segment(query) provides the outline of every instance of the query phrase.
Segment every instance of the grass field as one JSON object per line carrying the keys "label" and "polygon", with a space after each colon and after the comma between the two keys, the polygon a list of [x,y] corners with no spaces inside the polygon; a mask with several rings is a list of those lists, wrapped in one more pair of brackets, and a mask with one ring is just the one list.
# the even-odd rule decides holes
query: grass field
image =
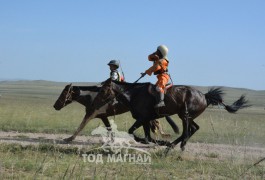
{"label": "grass field", "polygon": [[[177,151],[172,152],[169,156],[160,158],[161,152],[157,151],[152,154],[152,165],[136,165],[120,163],[112,164],[90,164],[83,162],[81,157],[77,153],[75,148],[70,146],[69,149],[61,148],[54,145],[25,146],[10,144],[1,144],[0,151],[0,171],[1,179],[15,179],[19,178],[30,179],[41,179],[45,178],[58,179],[128,179],[172,179],[241,179],[240,174],[244,173],[242,178],[251,179],[265,179],[265,163],[261,162],[258,166],[251,168],[245,173],[244,172],[255,163],[255,159],[251,160],[247,158],[241,162],[235,161],[237,155],[231,155],[231,158],[220,160],[218,154],[206,154],[202,157],[190,157],[186,154],[182,154],[176,146]],[[56,133],[61,133],[72,134],[79,125],[84,115],[84,107],[77,103],[72,104],[59,111],[53,110],[53,105],[64,87],[67,83],[62,83],[42,81],[16,81],[14,82],[0,82],[0,131],[6,131]],[[225,88],[225,101],[228,105],[238,98],[241,94],[245,94],[253,106],[250,108],[240,111],[236,114],[230,114],[224,110],[217,107],[209,107],[196,121],[201,128],[188,142],[197,142],[246,146],[252,146],[265,148],[265,108],[265,91],[256,91],[244,89],[229,88]],[[131,117],[130,113],[126,113],[115,117],[115,121],[120,131],[127,131],[134,121]],[[91,131],[98,126],[103,124],[98,118],[89,123],[81,134],[86,135],[90,135]],[[160,120],[166,132],[172,135],[172,140],[177,138],[177,136],[163,119]],[[172,116],[176,123],[181,127],[181,122],[177,116]],[[209,87],[196,87],[204,93],[206,93]],[[74,83],[74,85],[90,85],[86,83]],[[142,130],[137,130],[138,135],[143,135]],[[190,147],[187,145],[186,150]]]}
{"label": "grass field", "polygon": [[[81,157],[77,155],[75,151],[67,149],[68,151],[53,147],[48,147],[44,146],[34,147],[29,146],[24,148],[18,145],[2,145],[0,148],[0,152],[3,169],[2,174],[2,179],[41,179],[45,178],[56,179],[244,179],[260,179],[264,178],[264,164],[247,170],[252,166],[251,162],[238,163],[233,160],[234,159],[219,161],[217,155],[207,154],[206,153],[204,158],[193,158],[183,155],[179,152],[175,151],[175,152],[166,157],[160,157],[160,152],[154,153],[152,155],[152,161],[151,165],[144,165],[117,163],[113,164],[111,163],[99,164],[83,162]],[[243,176],[240,175],[244,172]]]}

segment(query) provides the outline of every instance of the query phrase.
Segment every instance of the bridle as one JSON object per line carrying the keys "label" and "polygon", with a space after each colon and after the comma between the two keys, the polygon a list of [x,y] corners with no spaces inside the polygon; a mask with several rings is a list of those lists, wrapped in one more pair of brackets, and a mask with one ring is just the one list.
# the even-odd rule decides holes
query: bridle
{"label": "bridle", "polygon": [[65,103],[69,101],[72,102],[73,98],[72,100],[73,88],[73,87],[71,84],[70,87],[67,92],[65,96],[67,97],[63,100],[59,99],[59,101],[63,104],[62,108],[63,107],[67,104]]}

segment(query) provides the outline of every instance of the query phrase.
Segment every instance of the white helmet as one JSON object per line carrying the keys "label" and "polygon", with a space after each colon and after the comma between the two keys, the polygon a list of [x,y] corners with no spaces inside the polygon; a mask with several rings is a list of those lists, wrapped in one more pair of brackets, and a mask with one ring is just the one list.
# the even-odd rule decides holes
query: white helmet
{"label": "white helmet", "polygon": [[157,50],[162,54],[162,58],[167,59],[168,59],[167,56],[168,52],[168,48],[164,45],[161,45],[157,47]]}

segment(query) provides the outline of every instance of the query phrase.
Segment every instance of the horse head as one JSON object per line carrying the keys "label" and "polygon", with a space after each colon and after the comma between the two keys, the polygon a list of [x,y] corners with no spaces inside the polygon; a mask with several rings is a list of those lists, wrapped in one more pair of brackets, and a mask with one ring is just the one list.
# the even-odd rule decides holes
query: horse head
{"label": "horse head", "polygon": [[113,90],[112,89],[112,81],[110,78],[106,80],[106,81],[102,83],[102,86],[99,92],[95,98],[92,104],[92,108],[93,107],[96,109],[98,109],[106,104],[110,102],[115,98],[115,94]]}
{"label": "horse head", "polygon": [[59,110],[61,109],[72,102],[73,100],[72,98],[73,88],[72,84],[67,84],[69,85],[66,85],[64,89],[55,103],[53,107],[56,109],[54,110]]}

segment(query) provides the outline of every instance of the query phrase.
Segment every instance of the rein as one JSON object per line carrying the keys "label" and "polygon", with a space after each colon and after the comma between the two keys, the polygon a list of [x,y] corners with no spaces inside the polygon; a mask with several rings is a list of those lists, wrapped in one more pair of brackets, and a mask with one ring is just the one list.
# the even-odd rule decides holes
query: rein
{"label": "rein", "polygon": [[[128,87],[126,89],[122,89],[124,90],[120,92],[120,94],[117,95],[113,94],[112,85],[112,81],[111,84],[110,91],[111,91],[110,95],[103,101],[101,107],[108,103],[112,101],[116,98],[121,95],[121,93],[123,93],[127,91],[133,87],[136,83],[146,75],[145,73],[142,73],[140,78],[139,78]],[[114,110],[115,112],[115,109]]]}
{"label": "rein", "polygon": [[[110,91],[112,91],[110,93],[100,105],[100,107],[104,106],[104,105],[109,103],[114,100],[116,96],[114,94],[114,97],[112,97],[113,95],[112,87],[110,87]],[[92,105],[93,107],[93,104]]]}

